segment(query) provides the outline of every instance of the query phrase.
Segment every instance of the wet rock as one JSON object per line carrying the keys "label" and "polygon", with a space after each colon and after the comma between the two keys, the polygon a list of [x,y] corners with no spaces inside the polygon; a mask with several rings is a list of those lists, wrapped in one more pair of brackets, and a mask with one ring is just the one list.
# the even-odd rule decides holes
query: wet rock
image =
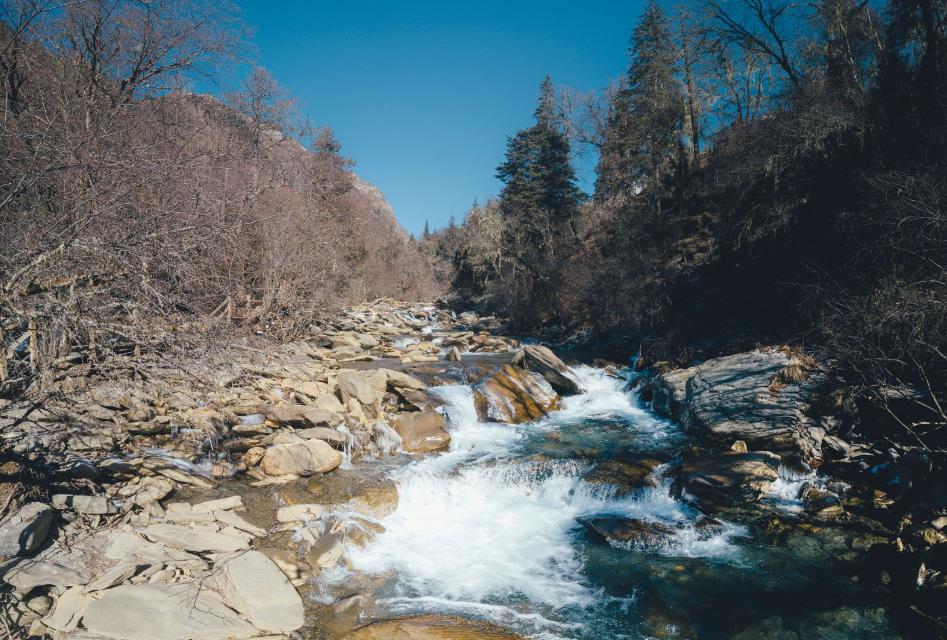
{"label": "wet rock", "polygon": [[337,468],[343,462],[343,455],[334,449],[327,443],[321,440],[307,440],[296,443],[276,445],[267,449],[260,463],[263,472],[270,476],[294,475],[305,476],[320,473],[326,473]]}
{"label": "wet rock", "polygon": [[12,556],[30,553],[39,548],[48,537],[55,515],[55,511],[47,505],[37,502],[27,503],[0,525],[0,555]]}
{"label": "wet rock", "polygon": [[301,627],[305,623],[302,599],[282,571],[264,554],[252,550],[241,554],[225,563],[208,581],[209,586],[221,595],[225,603],[243,615],[257,628],[265,631],[289,633]]}
{"label": "wet rock", "polygon": [[555,391],[562,395],[572,395],[580,393],[584,390],[568,367],[547,347],[539,345],[527,345],[514,356],[512,361],[513,365],[520,365],[529,370],[538,373],[544,377]]}
{"label": "wet rock", "polygon": [[778,478],[779,456],[769,452],[760,451],[748,453],[731,452],[716,454],[707,454],[686,459],[680,470],[679,482],[681,489],[689,495],[697,499],[701,506],[713,510],[731,506],[756,502],[766,493],[772,483]]}
{"label": "wet rock", "polygon": [[610,544],[625,547],[644,547],[660,545],[671,540],[674,535],[674,529],[660,522],[618,517],[599,517],[579,520],[591,533]]}
{"label": "wet rock", "polygon": [[558,407],[559,398],[547,381],[539,374],[505,364],[497,373],[484,379],[476,386],[474,394],[475,404],[480,420],[510,423],[520,423],[540,418]]}
{"label": "wet rock", "polygon": [[419,412],[400,415],[394,419],[392,426],[401,438],[403,447],[406,451],[418,453],[434,451],[445,449],[449,446],[451,438],[446,429],[446,422],[443,416],[435,411],[428,410]]}
{"label": "wet rock", "polygon": [[500,627],[488,623],[472,621],[452,616],[426,615],[374,623],[356,630],[350,636],[351,640],[521,640],[521,636],[511,633]]}
{"label": "wet rock", "polygon": [[462,357],[461,352],[457,346],[450,346],[446,354],[446,360],[452,362],[462,362]]}
{"label": "wet rock", "polygon": [[307,552],[306,557],[310,565],[314,568],[328,568],[336,565],[343,554],[344,550],[344,538],[342,534],[338,533],[330,533],[319,538],[313,545],[311,549]]}
{"label": "wet rock", "polygon": [[118,640],[239,640],[261,635],[260,631],[224,604],[216,594],[197,585],[169,585],[145,584],[122,586],[102,592],[102,597],[89,605],[82,618],[82,623],[91,636]]}
{"label": "wet rock", "polygon": [[609,460],[600,463],[582,478],[585,482],[595,485],[609,485],[614,487],[616,497],[620,497],[647,486],[657,486],[652,473],[663,463],[657,459],[645,456],[637,456],[614,460]]}

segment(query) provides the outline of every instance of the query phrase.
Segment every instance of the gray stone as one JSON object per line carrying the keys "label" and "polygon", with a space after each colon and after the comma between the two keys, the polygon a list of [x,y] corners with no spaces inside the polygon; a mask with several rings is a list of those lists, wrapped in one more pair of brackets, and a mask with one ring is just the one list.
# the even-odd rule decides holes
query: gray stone
{"label": "gray stone", "polygon": [[56,512],[46,504],[35,502],[25,505],[0,525],[0,555],[13,556],[32,552],[39,548],[48,536]]}
{"label": "gray stone", "polygon": [[189,526],[170,524],[154,524],[141,529],[141,533],[150,540],[166,546],[193,552],[230,552],[243,550],[248,548],[250,544],[250,536],[235,530],[220,531],[215,525],[197,525]]}
{"label": "gray stone", "polygon": [[216,594],[194,583],[170,585],[151,584],[122,586],[103,592],[102,597],[88,606],[81,622],[91,635],[118,640],[240,640],[261,635],[260,631],[225,605]]}
{"label": "gray stone", "polygon": [[82,514],[93,515],[104,515],[117,513],[118,509],[107,497],[101,496],[74,495],[64,494],[57,494],[52,496],[52,506],[59,510],[72,510]]}
{"label": "gray stone", "polygon": [[245,616],[253,625],[262,630],[273,632],[293,632],[304,624],[303,603],[298,593],[278,566],[263,554],[257,551],[248,551],[226,562],[212,577],[210,583],[228,605]]}

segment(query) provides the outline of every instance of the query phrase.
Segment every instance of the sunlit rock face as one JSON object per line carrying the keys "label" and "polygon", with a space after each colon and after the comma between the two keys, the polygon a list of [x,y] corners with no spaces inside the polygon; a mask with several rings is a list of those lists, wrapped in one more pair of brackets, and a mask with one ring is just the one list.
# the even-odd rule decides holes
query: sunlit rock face
{"label": "sunlit rock face", "polygon": [[516,424],[540,418],[559,406],[559,397],[548,383],[541,375],[505,364],[497,373],[483,380],[475,389],[475,402],[478,415],[482,421],[490,421]]}

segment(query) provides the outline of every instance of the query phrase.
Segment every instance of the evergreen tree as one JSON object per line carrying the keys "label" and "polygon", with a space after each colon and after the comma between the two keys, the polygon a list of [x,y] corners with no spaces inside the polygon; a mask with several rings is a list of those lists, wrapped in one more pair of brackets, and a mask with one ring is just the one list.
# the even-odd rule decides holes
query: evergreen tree
{"label": "evergreen tree", "polygon": [[513,263],[507,280],[512,288],[508,293],[510,312],[523,323],[535,323],[538,318],[556,314],[554,299],[562,260],[574,249],[576,235],[575,218],[582,195],[576,184],[575,172],[571,164],[569,141],[559,124],[551,79],[547,76],[541,84],[539,100],[534,114],[535,124],[509,139],[505,162],[497,168],[497,177],[505,183],[500,198],[500,214],[503,220],[503,252]]}
{"label": "evergreen tree", "polygon": [[555,101],[551,79],[547,75],[541,84],[539,100],[534,115],[536,122],[532,127],[519,132],[509,140],[505,162],[498,167],[497,176],[505,185],[501,193],[501,213],[524,224],[532,222],[550,223],[557,227],[572,223],[582,194],[576,186],[576,177],[571,162],[569,141],[558,125],[555,110]]}
{"label": "evergreen tree", "polygon": [[676,74],[678,56],[667,16],[654,0],[650,0],[640,22],[633,32],[630,51],[631,62],[621,90],[616,94],[607,125],[597,172],[596,195],[601,200],[627,200],[644,190],[659,208],[662,179],[673,169],[680,146],[684,96]]}
{"label": "evergreen tree", "polygon": [[422,235],[422,239],[426,240],[430,239],[431,235],[431,234],[428,221],[426,219]]}

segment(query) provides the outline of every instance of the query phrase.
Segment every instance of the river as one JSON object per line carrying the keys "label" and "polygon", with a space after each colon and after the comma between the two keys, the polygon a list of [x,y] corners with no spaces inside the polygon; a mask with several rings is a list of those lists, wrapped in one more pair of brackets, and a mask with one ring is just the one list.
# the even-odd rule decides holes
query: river
{"label": "river", "polygon": [[[372,519],[339,506],[317,525],[368,534],[346,537],[344,562],[317,577],[308,596],[314,607],[357,593],[370,593],[372,605],[362,613],[362,621],[425,613],[451,614],[489,621],[527,637],[542,639],[720,638],[789,640],[813,638],[898,638],[876,596],[860,588],[858,535],[845,529],[815,527],[796,518],[791,478],[780,484],[769,505],[784,523],[776,534],[745,523],[711,519],[673,494],[673,461],[690,442],[677,425],[651,414],[628,387],[631,374],[579,365],[574,371],[587,391],[564,399],[562,408],[539,421],[516,426],[478,422],[470,385],[454,383],[429,390],[442,401],[452,438],[449,451],[422,457],[402,455],[376,461],[360,460],[331,484],[319,479],[310,480],[309,491],[328,499],[348,479],[381,478],[397,486],[397,506],[389,513]],[[643,454],[667,461],[653,470],[647,486],[625,493],[608,484],[586,482],[582,477],[603,461]],[[611,516],[660,525],[673,533],[651,542],[605,542],[582,523]]]}

